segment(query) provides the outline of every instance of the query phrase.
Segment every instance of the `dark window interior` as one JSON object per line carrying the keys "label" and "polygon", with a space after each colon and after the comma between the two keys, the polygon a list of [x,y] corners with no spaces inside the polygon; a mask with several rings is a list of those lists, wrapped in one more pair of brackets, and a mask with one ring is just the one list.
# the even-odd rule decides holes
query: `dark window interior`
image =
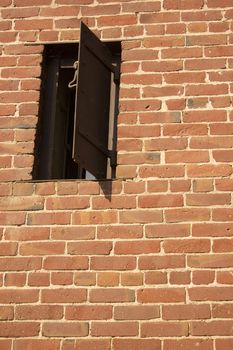
{"label": "dark window interior", "polygon": [[[40,103],[40,113],[37,131],[35,147],[35,159],[33,171],[33,178],[42,180],[53,179],[93,179],[98,178],[98,173],[93,173],[84,167],[85,159],[81,159],[80,162],[74,159],[72,152],[74,143],[73,139],[75,134],[74,125],[75,111],[77,107],[77,89],[68,87],[69,83],[73,80],[75,71],[73,64],[77,60],[78,52],[78,44],[49,44],[45,46],[43,61],[41,98]],[[107,130],[107,137],[112,137],[110,153],[116,151],[116,129],[117,103],[119,88],[119,81],[115,84],[114,93],[114,106],[112,115],[108,115],[109,121],[109,130]],[[107,44],[113,58],[112,64],[117,67],[119,72],[120,56],[120,42]],[[108,169],[103,170],[100,176],[102,178],[112,178],[115,174],[116,163],[106,157],[108,164]],[[89,117],[87,112],[84,117],[86,125],[92,127],[94,120],[85,120]],[[86,146],[82,158],[88,157],[88,151],[89,143],[86,141]],[[94,77],[93,70],[90,69],[91,74],[87,84],[92,84]],[[105,125],[99,125],[100,134]],[[81,139],[82,134],[76,133]],[[99,97],[96,96],[97,102]],[[106,99],[111,97],[106,96]],[[86,103],[87,108],[89,103]],[[76,144],[79,144],[76,139]]]}

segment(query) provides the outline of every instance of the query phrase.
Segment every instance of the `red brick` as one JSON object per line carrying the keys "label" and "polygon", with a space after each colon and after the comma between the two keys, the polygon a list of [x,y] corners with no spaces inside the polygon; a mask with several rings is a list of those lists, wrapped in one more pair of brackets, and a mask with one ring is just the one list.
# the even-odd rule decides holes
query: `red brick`
{"label": "red brick", "polygon": [[193,191],[196,192],[208,192],[213,191],[213,180],[211,179],[197,179],[193,181]]}
{"label": "red brick", "polygon": [[[6,320],[13,320],[14,316],[14,311],[12,306],[1,306],[0,309],[0,319],[1,321]],[[1,341],[0,344],[1,346]]]}
{"label": "red brick", "polygon": [[56,319],[57,320],[62,318],[63,316],[63,307],[61,306],[55,305],[57,306],[49,305],[32,305],[34,306],[28,305],[19,305],[16,307],[15,314],[15,318],[18,320],[47,320],[52,320]]}
{"label": "red brick", "polygon": [[170,274],[170,280],[169,278],[170,284],[176,285],[175,284],[181,285],[185,284],[189,284],[191,280],[190,276],[190,272],[185,272],[179,271],[181,272],[175,271],[171,271]]}
{"label": "red brick", "polygon": [[222,18],[222,14],[220,10],[216,11],[198,11],[186,12],[182,12],[181,17],[182,21],[193,22],[198,21],[210,21],[221,20]]}
{"label": "red brick", "polygon": [[[185,112],[183,118],[184,122],[190,123],[191,122],[207,122],[222,121],[226,121],[227,117],[226,111],[220,110],[211,111],[205,110],[198,110],[196,111],[189,111]],[[211,131],[213,126],[215,124],[211,124]],[[222,124],[216,124],[218,125],[224,125]]]}
{"label": "red brick", "polygon": [[[85,182],[81,183],[83,182],[79,183],[79,189],[78,193],[81,195],[95,195],[99,194],[100,190],[100,187],[98,183],[94,182]],[[67,194],[66,192],[65,194]]]}
{"label": "red brick", "polygon": [[221,194],[215,193],[217,194],[187,194],[186,197],[186,204],[190,206],[206,206],[225,205],[229,205],[231,202],[231,198],[227,195],[229,194]]}
{"label": "red brick", "polygon": [[128,336],[134,336],[138,335],[138,323],[134,322],[123,322],[117,321],[119,322],[106,322],[108,323],[102,322],[92,322],[91,335],[96,336],[113,336],[111,337],[119,336],[123,337]]}
{"label": "red brick", "polygon": [[171,207],[182,207],[184,203],[183,202],[183,196],[181,195],[171,195],[167,194],[166,196],[162,195],[149,195],[139,196],[138,199],[138,206],[142,208],[152,208]]}
{"label": "red brick", "polygon": [[216,339],[215,343],[216,345],[216,350],[223,350],[221,349],[227,350],[231,350],[233,346],[233,339],[229,338],[225,338],[227,339]]}
{"label": "red brick", "polygon": [[184,302],[185,300],[185,292],[184,288],[156,288],[158,289],[152,288],[144,288],[146,289],[142,289],[138,290],[138,295],[137,293],[138,301],[141,303],[169,303]]}
{"label": "red brick", "polygon": [[[176,85],[168,86],[170,85],[163,87],[152,87],[148,86],[143,88],[143,97],[149,98],[152,97],[156,97],[158,98],[166,96],[166,97],[171,96],[178,96],[183,94],[183,92],[184,88],[181,86],[174,86]],[[154,135],[157,136],[159,135]]]}
{"label": "red brick", "polygon": [[126,75],[122,75],[121,80],[122,83],[125,84],[144,85],[159,84],[161,84],[162,80],[161,74],[124,74]]}
{"label": "red brick", "polygon": [[[233,224],[231,223],[221,223],[223,224],[217,223],[205,223],[203,224],[193,224],[192,235],[195,236],[207,237],[211,236],[213,237],[230,236],[231,238],[233,231]],[[225,218],[224,211],[222,217]],[[227,218],[226,221],[228,221]]]}
{"label": "red brick", "polygon": [[223,321],[216,321],[202,322],[198,321],[190,323],[190,331],[191,335],[199,335],[216,336],[221,335],[219,336],[228,335],[226,336],[232,335],[232,328],[233,322],[231,321],[225,320]]}
{"label": "red brick", "polygon": [[151,23],[166,23],[179,22],[180,19],[179,14],[178,12],[171,13],[163,12],[162,12],[157,14],[158,13],[142,14],[140,16],[140,23],[146,23],[144,24]]}
{"label": "red brick", "polygon": [[1,257],[0,260],[0,271],[26,271],[40,269],[42,264],[42,262],[41,258],[33,257]]}
{"label": "red brick", "polygon": [[147,320],[151,319],[152,320],[159,317],[160,314],[158,306],[136,305],[138,306],[116,306],[114,310],[114,318],[117,320]]}
{"label": "red brick", "polygon": [[185,192],[190,191],[191,185],[191,181],[189,180],[184,180],[178,179],[180,180],[171,180],[170,183],[170,188],[171,192]]}
{"label": "red brick", "polygon": [[66,309],[65,318],[68,320],[104,320],[111,319],[112,317],[112,306],[97,306],[84,305],[80,306],[67,306]]}
{"label": "red brick", "polygon": [[90,292],[90,296],[89,298],[90,302],[99,303],[99,302],[110,303],[131,302],[135,301],[135,293],[133,290],[120,288],[107,288],[109,289],[104,288],[100,288],[98,289],[91,289]]}
{"label": "red brick", "polygon": [[209,268],[228,267],[232,267],[232,261],[233,255],[231,254],[216,254],[206,255],[202,254],[204,255],[200,255],[190,256],[188,258],[188,266],[192,267],[196,267],[201,268],[199,267]]}
{"label": "red brick", "polygon": [[0,343],[1,350],[11,350],[12,340],[8,339],[10,340],[6,339],[2,339],[1,338]]}
{"label": "red brick", "polygon": [[167,192],[168,188],[168,182],[164,180],[151,180],[147,181],[147,191],[150,192]]}
{"label": "red brick", "polygon": [[95,234],[95,229],[94,227],[82,226],[70,226],[72,227],[65,226],[67,227],[60,226],[62,227],[57,226],[51,228],[51,238],[54,240],[65,240],[63,241],[72,240],[89,240],[94,238]]}
{"label": "red brick", "polygon": [[[132,26],[128,26],[124,28],[123,29],[123,35],[126,37],[135,37],[139,36],[143,34],[143,26],[135,25],[130,25]],[[117,38],[118,38],[122,35],[117,34],[116,37]]]}
{"label": "red brick", "polygon": [[51,284],[58,285],[72,285],[73,283],[73,272],[65,272],[61,271],[63,272],[53,272],[51,275]]}
{"label": "red brick", "polygon": [[[122,57],[123,61],[137,61],[153,60],[158,58],[158,52],[157,50],[149,49],[141,49],[133,48],[135,49],[126,50],[122,52]],[[133,110],[136,110],[136,106],[145,106],[145,104],[146,102],[141,101],[141,104],[140,101],[132,101],[131,103],[131,107],[133,106],[133,102],[137,104]],[[160,104],[158,104],[158,101],[155,101],[155,106],[160,106]],[[153,100],[151,100],[151,103],[153,103]],[[144,110],[144,109],[145,108],[141,109]],[[146,106],[148,105],[147,103]]]}
{"label": "red brick", "polygon": [[200,9],[203,7],[204,3],[204,1],[202,0],[195,0],[190,3],[188,1],[188,3],[184,0],[165,0],[164,5],[163,5],[165,9],[170,10],[181,10],[196,9]]}
{"label": "red brick", "polygon": [[232,125],[231,123],[214,123],[210,125],[210,134],[215,135],[231,135],[233,134],[233,130]]}
{"label": "red brick", "polygon": [[32,272],[28,274],[28,285],[31,286],[49,286],[50,284],[50,274],[45,272]]}
{"label": "red brick", "polygon": [[59,350],[60,348],[60,342],[59,340],[45,339],[18,339],[14,341],[14,345],[13,350],[26,350],[24,349],[31,350],[40,350],[43,348],[45,348],[47,350]]}
{"label": "red brick", "polygon": [[219,191],[232,191],[233,189],[233,181],[232,179],[228,179],[227,178],[223,179],[218,179],[215,181],[216,189]]}
{"label": "red brick", "polygon": [[80,8],[80,6],[58,6],[53,8],[51,7],[42,7],[40,11],[40,16],[43,17],[54,17],[71,16],[78,15]]}
{"label": "red brick", "polygon": [[59,33],[58,31],[46,30],[42,30],[39,34],[39,40],[43,42],[43,41],[47,41],[56,42],[58,41]]}
{"label": "red brick", "polygon": [[21,336],[27,337],[38,336],[39,334],[40,328],[40,324],[35,322],[29,322],[31,323],[25,322],[19,322],[21,323],[15,322],[1,322],[0,327],[0,336],[3,337],[23,337]]}
{"label": "red brick", "polygon": [[14,286],[21,287],[25,286],[26,282],[26,273],[21,273],[18,272],[14,273],[6,273],[5,276],[5,280],[4,282],[5,286]]}
{"label": "red brick", "polygon": [[118,151],[137,151],[142,150],[142,140],[134,139],[119,139],[119,141],[117,147]]}
{"label": "red brick", "polygon": [[189,350],[196,347],[200,350],[213,350],[213,340],[207,339],[202,339],[204,338],[198,339],[199,338],[194,339],[190,339],[186,338],[188,339],[171,340],[165,339],[164,342],[164,350]]}
{"label": "red brick", "polygon": [[13,256],[17,254],[17,247],[18,249],[17,243],[9,242],[0,242],[0,256]]}
{"label": "red brick", "polygon": [[158,256],[153,255],[155,256],[145,256],[139,257],[139,268],[143,270],[151,270],[158,269],[171,268],[175,268],[184,267],[184,257],[180,255],[174,255],[162,256],[156,255]]}
{"label": "red brick", "polygon": [[229,271],[220,271],[218,272],[217,273],[217,282],[220,284],[232,285],[233,281],[233,277],[231,272]]}
{"label": "red brick", "polygon": [[[112,272],[99,272],[97,276],[97,285],[99,286],[103,286],[107,287],[112,286],[110,287],[118,286],[120,283],[120,275],[118,272],[114,272],[110,271]],[[122,285],[124,285],[123,282]]]}
{"label": "red brick", "polygon": [[162,47],[172,47],[177,46],[175,47],[184,46],[185,42],[185,40],[183,36],[170,36],[166,35],[168,36],[163,36],[149,37],[144,39],[143,42],[143,46],[147,48]]}
{"label": "red brick", "polygon": [[14,211],[29,210],[36,210],[43,209],[43,199],[39,198],[20,197],[7,197],[5,198],[0,198],[0,210],[10,210]]}
{"label": "red brick", "polygon": [[118,196],[112,196],[110,200],[104,197],[93,197],[92,200],[92,208],[95,209],[107,209],[111,208],[116,209],[132,209],[136,207],[136,197],[134,196],[127,196],[122,195]]}
{"label": "red brick", "polygon": [[203,319],[207,319],[211,317],[211,314],[209,305],[166,305],[162,307],[162,316],[164,320],[184,320]]}
{"label": "red brick", "polygon": [[123,254],[124,255],[132,255],[145,254],[158,253],[160,250],[160,242],[157,240],[142,240],[138,241],[126,241],[116,242],[115,244],[114,253],[119,255]]}
{"label": "red brick", "polygon": [[230,162],[232,161],[233,151],[231,150],[225,150],[223,151],[219,150],[217,151],[213,151],[213,157],[216,162]]}
{"label": "red brick", "polygon": [[206,239],[178,239],[174,240],[166,240],[163,244],[163,246],[165,253],[192,253],[205,252],[209,252],[210,250],[210,241]]}
{"label": "red brick", "polygon": [[172,223],[186,221],[198,221],[209,220],[210,216],[210,211],[206,208],[184,208],[186,209],[180,208],[182,209],[167,209],[165,212],[165,218],[167,223]]}
{"label": "red brick", "polygon": [[145,182],[139,181],[141,182],[136,182],[132,181],[134,182],[125,182],[124,185],[124,192],[130,194],[134,194],[141,193],[145,192],[145,184],[146,186]]}
{"label": "red brick", "polygon": [[141,331],[142,337],[171,337],[176,336],[174,337],[181,336],[187,336],[188,334],[188,323],[184,322],[180,322],[178,323],[166,321],[167,322],[157,322],[143,323],[141,327]]}
{"label": "red brick", "polygon": [[219,287],[213,286],[215,287],[198,287],[190,288],[189,291],[189,296],[191,301],[209,301],[207,302],[214,301],[230,301],[232,298],[233,287]]}
{"label": "red brick", "polygon": [[105,256],[101,257],[93,256],[90,263],[91,269],[100,271],[103,270],[131,270],[135,269],[136,265],[136,258],[132,256],[120,257],[122,256],[108,256],[110,257]]}
{"label": "red brick", "polygon": [[171,23],[166,25],[165,33],[168,34],[184,34],[186,31],[186,24],[182,23]]}
{"label": "red brick", "polygon": [[165,272],[157,271],[148,271],[150,272],[145,272],[145,284],[151,285],[158,284],[166,284],[167,282],[167,274]]}
{"label": "red brick", "polygon": [[91,212],[86,212],[82,211],[74,213],[73,216],[73,224],[75,225],[79,225],[98,224],[108,224],[117,223],[117,212],[112,210],[107,210],[103,212],[100,212],[92,210]]}
{"label": "red brick", "polygon": [[[30,0],[15,0],[14,3],[15,6],[18,7],[31,6],[31,4]],[[34,6],[45,5],[50,5],[51,1],[52,0],[35,0]]]}
{"label": "red brick", "polygon": [[45,258],[44,263],[44,269],[49,270],[78,270],[87,269],[88,267],[88,257],[82,256],[73,256],[71,257],[67,256],[63,256],[62,258],[59,256],[53,256]]}
{"label": "red brick", "polygon": [[[207,2],[207,6],[210,8],[217,8],[219,7],[219,3],[218,0],[208,0]],[[221,2],[221,7],[231,7],[232,4],[230,0],[223,0],[222,4]]]}
{"label": "red brick", "polygon": [[166,237],[184,237],[189,236],[190,228],[188,224],[163,224],[161,225],[157,224],[159,225],[149,225],[145,227],[146,237],[151,238],[155,238],[155,237],[159,238]]}
{"label": "red brick", "polygon": [[183,110],[185,107],[185,100],[183,99],[169,99],[171,100],[167,100],[166,103],[168,110]]}
{"label": "red brick", "polygon": [[155,339],[135,339],[131,338],[127,339],[114,338],[113,341],[114,350],[120,350],[124,349],[139,350],[143,349],[146,350],[159,350],[161,349],[161,345],[159,340]]}
{"label": "red brick", "polygon": [[77,196],[76,197],[56,198],[48,198],[46,201],[46,209],[49,210],[61,210],[78,209],[82,209],[89,208],[90,204],[90,200],[89,197],[85,197]]}
{"label": "red brick", "polygon": [[186,148],[187,146],[187,141],[186,139],[182,137],[183,138],[178,137],[180,138],[154,138],[149,140],[145,140],[145,149],[148,151],[154,150],[158,151],[169,150],[181,150]]}
{"label": "red brick", "polygon": [[7,227],[5,231],[5,238],[6,240],[17,241],[34,241],[40,240],[38,241],[50,239],[49,238],[49,228],[45,227],[36,228],[26,227]]}
{"label": "red brick", "polygon": [[42,303],[56,303],[54,304],[63,303],[79,303],[85,301],[86,301],[87,294],[85,289],[77,288],[55,288],[51,289],[44,289],[42,290],[41,299]]}
{"label": "red brick", "polygon": [[[151,152],[141,153],[137,153],[133,152],[135,153],[121,154],[119,154],[118,157],[118,164],[147,164],[145,163],[150,164],[150,163],[157,164],[155,163],[159,164],[160,162],[160,155],[159,153]],[[128,203],[124,203],[127,201],[123,200],[121,205],[118,205],[118,207],[122,206],[126,206],[130,207],[130,204],[128,199]],[[131,200],[132,202],[131,207],[135,207],[135,203],[133,201],[133,197]],[[114,201],[113,200],[110,204],[110,206],[114,205]],[[124,199],[124,197],[122,196],[123,198],[121,199]]]}
{"label": "red brick", "polygon": [[221,253],[226,252],[233,252],[233,239],[218,239],[213,241],[213,252],[217,252]]}
{"label": "red brick", "polygon": [[[95,285],[96,283],[96,274],[93,272],[86,271],[82,271],[80,272],[76,272],[74,277],[74,281],[75,285],[80,286],[88,286]],[[60,273],[64,275],[64,272],[62,272]]]}
{"label": "red brick", "polygon": [[195,57],[197,58],[202,56],[202,49],[200,48],[192,48],[186,47],[184,48],[171,48],[163,49],[162,52],[162,59],[172,58],[173,59],[187,58],[191,58]]}
{"label": "red brick", "polygon": [[34,19],[32,20],[26,19],[22,20],[15,20],[15,29],[18,30],[37,30],[48,29],[52,29],[53,23],[51,19]]}
{"label": "red brick", "polygon": [[62,350],[80,350],[78,349],[87,350],[109,350],[110,346],[110,340],[106,339],[82,339],[80,338],[75,341],[71,340],[64,340]]}
{"label": "red brick", "polygon": [[210,270],[196,270],[194,271],[193,272],[193,280],[192,278],[193,283],[197,285],[201,285],[202,284],[207,285],[214,282],[215,276],[215,272]]}
{"label": "red brick", "polygon": [[91,242],[76,242],[68,243],[67,248],[68,255],[69,254],[88,255],[109,255],[112,249],[112,243],[110,242],[102,242],[95,241]]}
{"label": "red brick", "polygon": [[111,239],[115,238],[120,239],[126,239],[130,238],[132,239],[141,238],[142,236],[142,226],[138,225],[134,224],[136,225],[110,225],[98,226],[97,229],[97,238],[100,239]]}
{"label": "red brick", "polygon": [[12,289],[6,288],[8,289],[4,289],[0,290],[1,303],[4,304],[8,304],[12,303],[16,304],[21,303],[27,303],[38,302],[39,298],[39,291],[35,290],[24,290],[17,288],[19,289]]}
{"label": "red brick", "polygon": [[143,62],[142,65],[142,70],[146,72],[167,72],[178,71],[182,70],[183,64],[184,63],[180,60],[176,60],[170,61],[165,60],[163,61],[158,61],[160,62],[155,61]]}
{"label": "red brick", "polygon": [[188,176],[193,177],[216,177],[227,176],[231,175],[232,171],[232,169],[231,165],[225,164],[222,164],[218,165],[189,165],[188,168]]}
{"label": "red brick", "polygon": [[158,126],[143,126],[139,125],[141,126],[131,126],[130,128],[127,126],[119,126],[118,131],[118,137],[121,138],[137,138],[155,136],[160,136],[160,127]]}
{"label": "red brick", "polygon": [[202,151],[204,152],[198,151],[170,151],[165,153],[165,157],[166,163],[199,163],[208,162],[209,160],[209,155],[207,151]]}
{"label": "red brick", "polygon": [[151,1],[146,2],[146,3],[142,1],[140,2],[141,1],[137,2],[129,3],[124,3],[122,4],[122,8],[123,12],[150,12],[159,11],[161,7],[161,5],[159,1],[149,2]]}
{"label": "red brick", "polygon": [[51,255],[64,254],[65,248],[65,244],[62,242],[35,242],[33,243],[23,243],[20,245],[19,252],[20,255],[47,255]]}
{"label": "red brick", "polygon": [[58,337],[56,336],[63,337],[74,337],[74,336],[78,337],[87,336],[88,334],[88,324],[83,322],[71,322],[73,323],[67,322],[57,322],[55,323],[43,323],[42,330],[42,334],[45,336],[53,336]]}
{"label": "red brick", "polygon": [[225,46],[216,46],[205,48],[204,52],[206,57],[217,57],[232,56],[232,47],[231,45],[227,45]]}
{"label": "red brick", "polygon": [[228,304],[214,304],[212,310],[214,319],[215,318],[232,318],[233,316],[233,308],[232,304],[226,303]]}
{"label": "red brick", "polygon": [[178,177],[183,177],[184,175],[184,167],[179,165],[169,165],[165,166],[143,166],[140,168],[139,175],[144,178],[147,177],[169,178]]}
{"label": "red brick", "polygon": [[213,209],[213,221],[233,221],[233,209],[231,208],[221,208],[217,209]]}
{"label": "red brick", "polygon": [[162,220],[162,215],[161,211],[157,210],[148,210],[144,209],[144,210],[127,210],[120,212],[120,222],[123,223],[144,223],[157,222],[161,222]]}
{"label": "red brick", "polygon": [[70,223],[71,215],[69,212],[63,212],[61,213],[53,211],[54,212],[41,212],[29,213],[27,217],[27,221],[28,225],[41,225],[42,222],[43,224],[44,225],[54,225],[52,224],[61,225],[66,225]]}

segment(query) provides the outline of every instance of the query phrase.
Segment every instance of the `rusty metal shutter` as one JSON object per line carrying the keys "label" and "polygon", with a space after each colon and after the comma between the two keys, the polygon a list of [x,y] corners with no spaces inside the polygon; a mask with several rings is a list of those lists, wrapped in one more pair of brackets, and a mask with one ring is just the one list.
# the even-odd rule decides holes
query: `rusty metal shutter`
{"label": "rusty metal shutter", "polygon": [[76,97],[73,150],[73,159],[81,167],[88,171],[97,178],[105,178],[107,169],[107,159],[111,153],[108,149],[109,117],[110,99],[110,91],[112,76],[114,69],[110,50],[81,22],[81,29],[78,62],[78,80],[77,84]]}

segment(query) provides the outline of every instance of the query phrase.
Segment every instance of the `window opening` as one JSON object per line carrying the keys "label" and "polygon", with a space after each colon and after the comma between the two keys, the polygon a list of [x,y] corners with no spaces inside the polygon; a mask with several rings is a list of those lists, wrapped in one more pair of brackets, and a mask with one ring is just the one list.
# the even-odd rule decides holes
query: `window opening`
{"label": "window opening", "polygon": [[98,179],[111,178],[115,177],[116,159],[116,126],[118,110],[119,80],[120,52],[120,42],[102,43],[82,22],[80,44],[49,44],[45,46],[42,73],[42,86],[40,106],[40,114],[36,136],[35,157],[33,172],[33,178],[42,180],[51,179]]}

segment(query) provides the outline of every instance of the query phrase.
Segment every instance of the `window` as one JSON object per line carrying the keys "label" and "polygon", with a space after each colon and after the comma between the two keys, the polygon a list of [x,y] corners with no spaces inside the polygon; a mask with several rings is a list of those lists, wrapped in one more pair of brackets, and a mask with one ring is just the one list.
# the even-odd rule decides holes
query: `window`
{"label": "window", "polygon": [[61,179],[94,178],[98,179],[111,178],[115,176],[116,160],[116,124],[119,87],[120,43],[103,43],[81,22],[80,40],[79,44],[50,44],[45,46],[42,75],[42,88],[40,108],[40,115],[36,138],[35,159],[33,173],[34,179]]}

